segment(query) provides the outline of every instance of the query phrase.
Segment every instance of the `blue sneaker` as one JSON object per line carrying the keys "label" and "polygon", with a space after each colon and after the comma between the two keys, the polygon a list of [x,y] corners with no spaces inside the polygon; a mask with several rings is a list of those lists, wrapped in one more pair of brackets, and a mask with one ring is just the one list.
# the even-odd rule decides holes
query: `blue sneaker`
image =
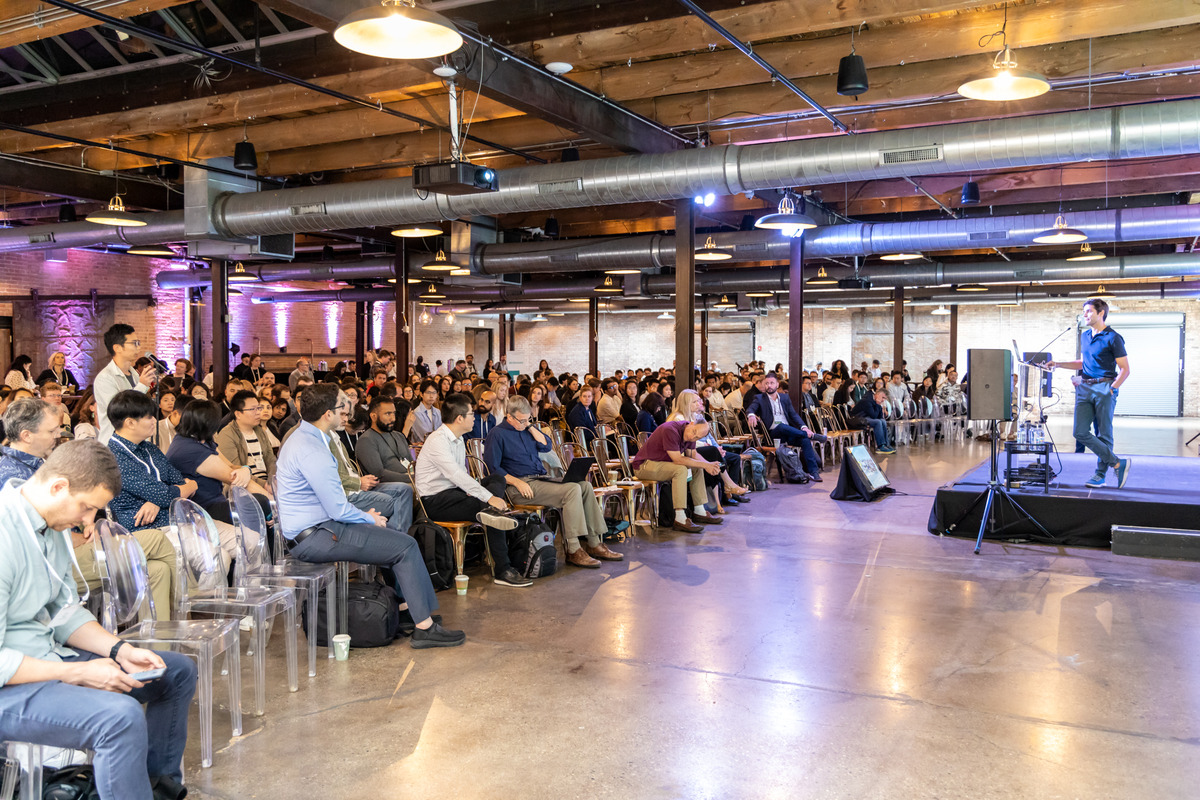
{"label": "blue sneaker", "polygon": [[1115,470],[1118,488],[1123,488],[1127,482],[1131,466],[1131,459],[1127,458],[1119,459]]}
{"label": "blue sneaker", "polygon": [[1105,473],[1096,472],[1084,485],[1089,488],[1101,488],[1105,486],[1106,482],[1106,477]]}

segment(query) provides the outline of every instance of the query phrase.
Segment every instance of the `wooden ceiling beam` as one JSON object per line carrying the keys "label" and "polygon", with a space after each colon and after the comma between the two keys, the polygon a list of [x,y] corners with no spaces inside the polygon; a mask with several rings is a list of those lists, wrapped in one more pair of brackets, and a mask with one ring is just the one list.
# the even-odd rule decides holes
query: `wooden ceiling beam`
{"label": "wooden ceiling beam", "polygon": [[[0,50],[22,44],[96,26],[96,22],[82,15],[42,4],[36,0],[0,0]],[[125,18],[185,4],[191,0],[129,0],[106,6],[103,11],[112,17]]]}
{"label": "wooden ceiling beam", "polygon": [[[750,3],[735,9],[712,12],[713,18],[739,38],[749,42],[793,36],[813,32],[855,27],[864,21],[870,24],[978,7],[979,0],[821,0],[777,0],[773,2]],[[580,69],[592,69],[600,65],[671,55],[688,51],[705,51],[711,45],[726,47],[728,43],[694,15],[668,19],[545,39],[514,47],[540,62],[565,61]]]}
{"label": "wooden ceiling beam", "polygon": [[[1009,10],[1009,41],[1019,45],[1016,55],[1022,67],[1043,72],[1039,58],[1054,55],[1046,46],[1200,23],[1200,7],[1192,0],[1162,0],[1146,6],[1135,15],[1129,13],[1127,0],[1082,0],[1077,3],[1022,6]],[[678,57],[618,65],[576,74],[572,78],[594,90],[621,101],[664,95],[714,90],[762,83],[763,71],[734,48],[710,52],[694,52]],[[990,11],[935,18],[863,31],[856,39],[857,51],[871,68],[907,65],[911,74],[914,64],[982,54],[991,59],[996,48],[980,48],[978,41],[1001,26],[1001,10]],[[849,52],[848,37],[827,37],[822,39],[768,43],[757,46],[754,51],[791,79],[825,75],[830,86],[840,58]]]}

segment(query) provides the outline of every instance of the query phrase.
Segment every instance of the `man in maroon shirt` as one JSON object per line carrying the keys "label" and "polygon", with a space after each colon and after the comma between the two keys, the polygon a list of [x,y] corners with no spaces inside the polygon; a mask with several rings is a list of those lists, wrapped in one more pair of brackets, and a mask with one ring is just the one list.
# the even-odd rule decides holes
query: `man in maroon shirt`
{"label": "man in maroon shirt", "polygon": [[[709,426],[707,422],[690,423],[683,420],[665,422],[657,428],[638,452],[632,463],[634,473],[639,479],[671,482],[673,506],[675,510],[674,530],[696,534],[702,530],[700,524],[720,524],[723,520],[709,515],[705,508],[705,484],[702,471],[714,476],[720,473],[720,465],[702,459],[695,453],[695,443],[708,433]],[[693,507],[693,513],[690,521],[686,511],[689,490]]]}

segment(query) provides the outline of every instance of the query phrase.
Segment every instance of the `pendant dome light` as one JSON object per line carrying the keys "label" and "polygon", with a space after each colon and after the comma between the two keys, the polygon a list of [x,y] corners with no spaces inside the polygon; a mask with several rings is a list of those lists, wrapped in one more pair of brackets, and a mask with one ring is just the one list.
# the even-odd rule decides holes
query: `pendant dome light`
{"label": "pendant dome light", "polygon": [[426,292],[419,295],[420,299],[443,299],[447,296],[438,292],[437,287],[432,283],[430,283]]}
{"label": "pendant dome light", "polygon": [[391,235],[401,238],[421,238],[431,236],[437,236],[442,234],[442,229],[433,227],[428,225],[411,225],[392,230]]}
{"label": "pendant dome light", "polygon": [[989,290],[986,286],[979,284],[963,284],[955,286],[955,291],[960,292],[985,292]]}
{"label": "pendant dome light", "polygon": [[1053,227],[1042,232],[1033,238],[1033,242],[1041,244],[1067,244],[1085,241],[1088,237],[1084,232],[1067,226],[1064,216],[1060,214],[1057,217]]}
{"label": "pendant dome light", "polygon": [[167,257],[171,258],[177,255],[174,250],[164,245],[140,245],[129,248],[125,253],[129,255],[135,255],[161,257]]}
{"label": "pendant dome light", "polygon": [[1097,291],[1088,294],[1088,298],[1104,299],[1107,300],[1115,298],[1115,294],[1107,290],[1103,284],[1100,284]]}
{"label": "pendant dome light", "polygon": [[950,315],[950,310],[946,308],[943,304],[939,304],[939,306],[930,312],[932,316],[933,315],[940,316]]}
{"label": "pendant dome light", "polygon": [[147,224],[144,220],[126,211],[122,200],[119,195],[114,195],[105,207],[87,215],[86,221],[99,224],[121,227],[141,227]]}
{"label": "pendant dome light", "polygon": [[567,302],[580,304],[585,303],[589,303],[591,299],[583,297],[578,297],[574,298],[568,298]]}
{"label": "pendant dome light", "polygon": [[420,59],[435,58],[458,50],[463,45],[463,38],[453,23],[445,17],[427,9],[417,7],[415,0],[378,0],[367,7],[348,15],[341,20],[334,32],[335,41],[352,51],[389,59]]}
{"label": "pendant dome light", "polygon": [[805,282],[805,286],[837,285],[837,279],[829,276],[822,265],[816,275],[808,278]]}
{"label": "pendant dome light", "polygon": [[898,252],[881,255],[881,259],[887,261],[907,261],[919,259],[924,256],[918,252]]}
{"label": "pendant dome light", "polygon": [[453,263],[448,259],[444,250],[439,249],[436,255],[431,259],[422,265],[422,269],[429,271],[438,271],[449,272],[458,268],[458,265]]}
{"label": "pendant dome light", "polygon": [[1088,242],[1084,242],[1079,252],[1067,257],[1066,261],[1074,261],[1072,262],[1099,260],[1106,258],[1106,254],[1101,251],[1093,250]]}
{"label": "pendant dome light", "polygon": [[751,298],[769,298],[774,296],[774,292],[765,290],[761,291],[754,291],[746,292],[744,296]]}
{"label": "pendant dome light", "polygon": [[[837,80],[837,94],[844,96],[854,96],[857,100],[858,96],[867,92],[869,88],[868,76],[863,58],[856,54],[854,43],[855,30],[851,28],[851,49],[850,54],[840,59]],[[859,27],[858,32],[867,23],[863,22]]]}
{"label": "pendant dome light", "polygon": [[733,309],[737,307],[735,302],[729,299],[728,295],[722,294],[720,301],[713,304],[713,309]]}
{"label": "pendant dome light", "polygon": [[696,249],[694,257],[696,261],[722,261],[731,259],[732,255],[726,251],[718,249],[713,236],[708,236],[705,242],[701,247]]}
{"label": "pendant dome light", "polygon": [[532,317],[530,321],[535,323],[540,322],[546,322],[548,319],[539,312],[533,317]]}
{"label": "pendant dome light", "polygon": [[655,318],[661,320],[674,320],[674,318],[668,311],[664,311]]}
{"label": "pendant dome light", "polygon": [[602,284],[596,287],[594,291],[598,293],[607,294],[619,294],[623,293],[623,287],[615,284],[611,276],[606,276]]}
{"label": "pendant dome light", "polygon": [[1027,99],[1046,93],[1051,88],[1048,80],[1043,76],[1028,70],[1019,69],[1006,40],[1007,3],[1004,8],[1004,21],[1001,30],[981,40],[981,46],[985,46],[998,36],[1001,40],[1002,47],[993,60],[992,69],[988,74],[961,84],[958,88],[959,94],[972,99],[997,102]]}
{"label": "pendant dome light", "polygon": [[803,212],[797,213],[795,205],[790,197],[786,193],[779,203],[777,212],[765,215],[756,220],[755,227],[762,229],[779,230],[787,236],[793,237],[800,234],[805,230],[817,227],[815,220]]}
{"label": "pendant dome light", "polygon": [[73,204],[64,202],[59,208],[58,219],[59,223],[70,223],[78,221],[77,210]]}

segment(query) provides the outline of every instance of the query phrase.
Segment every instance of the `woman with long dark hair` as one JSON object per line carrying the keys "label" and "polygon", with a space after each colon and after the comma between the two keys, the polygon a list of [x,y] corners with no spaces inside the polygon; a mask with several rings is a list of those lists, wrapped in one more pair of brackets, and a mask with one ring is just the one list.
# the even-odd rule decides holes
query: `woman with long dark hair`
{"label": "woman with long dark hair", "polygon": [[834,361],[829,370],[834,377],[839,377],[845,382],[850,381],[851,377],[849,370],[844,360],[839,359]]}
{"label": "woman with long dark hair", "polygon": [[636,430],[638,416],[640,411],[637,401],[638,393],[638,381],[632,377],[622,383],[621,390],[622,402],[620,412],[622,418],[630,428]]}
{"label": "woman with long dark hair", "polygon": [[662,416],[665,422],[665,405],[662,395],[655,391],[650,391],[643,399],[640,407],[640,411],[636,419],[636,428],[638,432],[653,433],[660,423],[658,418]]}
{"label": "woman with long dark hair", "polygon": [[12,363],[4,381],[5,385],[15,389],[25,388],[32,392],[37,388],[31,374],[32,360],[28,355],[20,354]]}

